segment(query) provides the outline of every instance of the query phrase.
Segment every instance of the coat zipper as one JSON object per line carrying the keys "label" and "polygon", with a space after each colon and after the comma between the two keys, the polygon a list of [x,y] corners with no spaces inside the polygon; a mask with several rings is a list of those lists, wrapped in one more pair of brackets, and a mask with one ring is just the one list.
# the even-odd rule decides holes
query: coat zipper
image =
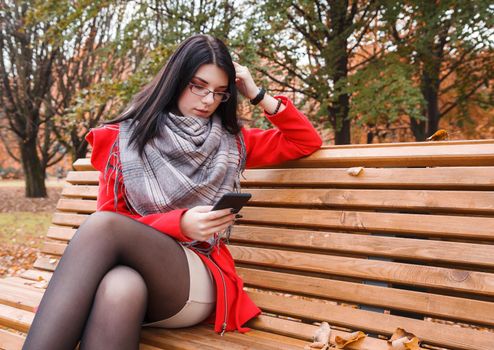
{"label": "coat zipper", "polygon": [[217,264],[208,256],[208,259],[215,265],[219,272],[222,279],[222,281],[224,288],[225,311],[224,317],[224,321],[222,325],[222,331],[220,335],[223,336],[226,330],[227,324],[228,307],[227,296],[227,292],[226,285],[223,273]]}

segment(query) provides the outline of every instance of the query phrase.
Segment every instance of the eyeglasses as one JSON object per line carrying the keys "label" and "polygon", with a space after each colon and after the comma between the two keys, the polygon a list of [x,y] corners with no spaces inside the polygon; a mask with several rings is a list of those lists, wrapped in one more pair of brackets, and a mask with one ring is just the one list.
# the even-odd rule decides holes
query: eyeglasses
{"label": "eyeglasses", "polygon": [[213,95],[213,99],[218,102],[225,102],[230,98],[231,94],[227,92],[215,92],[208,89],[202,86],[193,83],[189,83],[189,87],[192,93],[199,96],[204,97],[208,96],[211,92]]}

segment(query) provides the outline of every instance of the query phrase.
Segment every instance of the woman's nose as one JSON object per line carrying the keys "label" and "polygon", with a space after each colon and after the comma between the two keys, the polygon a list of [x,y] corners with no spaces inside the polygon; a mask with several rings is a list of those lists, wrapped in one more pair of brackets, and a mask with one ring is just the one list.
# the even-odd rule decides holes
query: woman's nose
{"label": "woman's nose", "polygon": [[202,98],[202,102],[206,104],[213,104],[214,102],[214,96],[212,92],[209,93],[205,96]]}

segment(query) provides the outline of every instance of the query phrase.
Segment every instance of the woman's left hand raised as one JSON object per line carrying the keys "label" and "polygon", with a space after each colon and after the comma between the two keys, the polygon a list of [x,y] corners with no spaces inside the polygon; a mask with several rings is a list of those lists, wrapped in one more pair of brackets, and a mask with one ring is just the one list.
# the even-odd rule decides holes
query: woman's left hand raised
{"label": "woman's left hand raised", "polygon": [[253,99],[258,93],[259,89],[255,83],[249,70],[246,66],[243,66],[235,62],[233,62],[235,68],[236,74],[236,81],[235,81],[238,91],[244,96],[249,99]]}

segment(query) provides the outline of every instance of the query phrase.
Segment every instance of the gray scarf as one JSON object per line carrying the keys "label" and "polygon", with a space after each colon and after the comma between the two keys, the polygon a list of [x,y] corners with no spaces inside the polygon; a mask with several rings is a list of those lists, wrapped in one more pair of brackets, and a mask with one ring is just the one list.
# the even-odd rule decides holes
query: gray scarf
{"label": "gray scarf", "polygon": [[[223,128],[220,117],[214,114],[210,119],[197,117],[180,116],[169,113],[160,117],[165,123],[161,123],[158,135],[145,145],[142,157],[138,153],[137,148],[129,145],[129,140],[132,133],[131,120],[121,121],[118,146],[126,199],[132,208],[142,216],[157,213],[162,213],[181,208],[189,208],[199,205],[213,205],[224,193],[240,190],[239,176],[245,165],[245,147],[241,133],[237,136],[233,135]],[[237,143],[237,137],[240,144],[240,153]]]}

